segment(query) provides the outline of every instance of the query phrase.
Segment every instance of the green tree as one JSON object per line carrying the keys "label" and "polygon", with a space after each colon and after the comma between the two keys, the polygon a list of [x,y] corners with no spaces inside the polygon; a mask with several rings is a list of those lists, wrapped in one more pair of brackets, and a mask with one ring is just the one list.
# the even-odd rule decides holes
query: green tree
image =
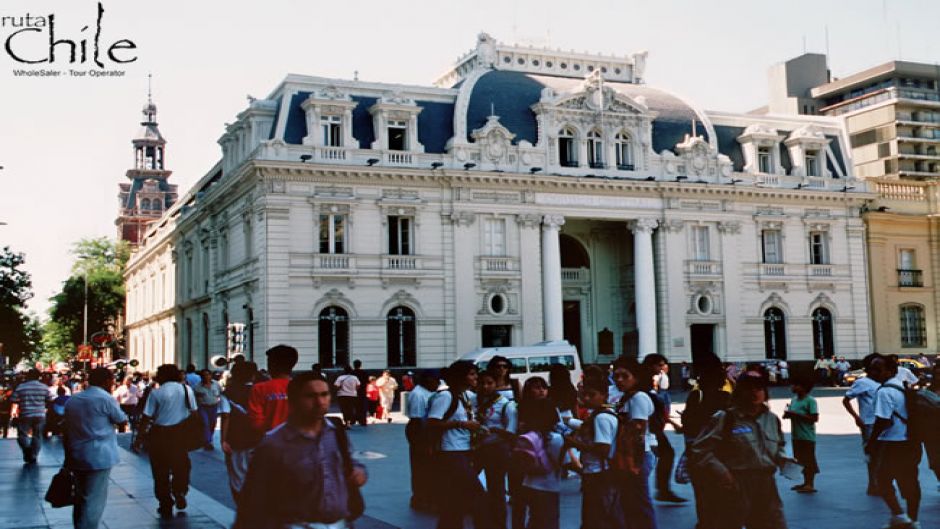
{"label": "green tree", "polygon": [[76,258],[72,268],[73,274],[63,284],[62,290],[51,298],[50,320],[44,325],[42,343],[46,360],[63,360],[73,355],[77,345],[84,341],[84,311],[86,299],[86,281],[87,287],[88,335],[108,329],[123,315],[125,295],[123,280],[123,270],[129,255],[129,249],[124,241],[115,243],[106,238],[82,239],[73,246],[72,253]]}
{"label": "green tree", "polygon": [[24,255],[13,251],[8,247],[4,247],[0,252],[0,344],[2,344],[2,353],[10,358],[13,363],[17,362],[25,355],[31,352],[35,342],[35,336],[31,336],[31,318],[25,314],[26,302],[33,297],[31,277],[23,268],[25,261]]}

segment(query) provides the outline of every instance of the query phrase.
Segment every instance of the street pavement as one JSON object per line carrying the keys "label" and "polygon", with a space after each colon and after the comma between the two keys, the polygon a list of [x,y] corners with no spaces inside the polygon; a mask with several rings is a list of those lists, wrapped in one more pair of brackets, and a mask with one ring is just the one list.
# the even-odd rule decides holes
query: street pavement
{"label": "street pavement", "polygon": [[[877,529],[887,521],[888,514],[882,500],[865,495],[866,477],[858,435],[851,419],[841,408],[842,390],[823,388],[813,391],[820,404],[821,418],[817,453],[821,469],[816,485],[820,492],[814,495],[803,495],[790,491],[793,482],[777,478],[790,529]],[[109,498],[102,526],[111,529],[165,528],[178,529],[204,529],[229,527],[234,519],[234,507],[229,492],[221,450],[193,452],[192,488],[186,513],[167,520],[158,519],[147,457],[128,452],[129,435],[119,435],[122,463],[112,471]],[[409,510],[410,486],[403,418],[397,417],[394,423],[355,427],[349,433],[357,457],[368,467],[370,479],[363,491],[367,504],[366,515],[355,524],[358,529],[432,529],[435,525],[435,517]],[[0,529],[29,529],[70,527],[71,508],[52,509],[42,500],[46,487],[62,463],[62,445],[56,438],[46,442],[37,466],[24,466],[15,439],[0,440]],[[937,481],[923,460],[921,466],[921,487],[924,493],[921,518],[924,529],[940,527],[940,498]],[[561,498],[561,528],[575,528],[580,526],[580,480],[574,477],[564,480]],[[658,503],[656,508],[660,529],[691,529],[694,525],[694,507],[691,503],[678,505]],[[781,415],[789,398],[784,388],[776,388],[771,405],[775,413]],[[674,484],[674,489],[679,495],[692,499],[691,486]],[[682,438],[670,432],[674,445],[681,454]]]}

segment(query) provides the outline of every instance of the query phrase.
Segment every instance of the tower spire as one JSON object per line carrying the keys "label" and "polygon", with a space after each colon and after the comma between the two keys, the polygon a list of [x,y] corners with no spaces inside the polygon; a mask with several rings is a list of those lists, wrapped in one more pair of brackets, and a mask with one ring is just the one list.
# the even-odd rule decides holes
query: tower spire
{"label": "tower spire", "polygon": [[152,73],[148,73],[148,93],[147,91],[148,99],[148,104],[152,104]]}

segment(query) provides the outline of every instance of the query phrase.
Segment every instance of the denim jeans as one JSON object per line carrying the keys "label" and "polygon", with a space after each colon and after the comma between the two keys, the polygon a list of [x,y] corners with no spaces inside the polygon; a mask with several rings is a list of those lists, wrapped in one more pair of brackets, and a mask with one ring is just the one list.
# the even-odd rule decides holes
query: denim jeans
{"label": "denim jeans", "polygon": [[205,445],[211,445],[216,424],[218,405],[208,406],[199,405],[198,411],[203,422],[204,428]]}
{"label": "denim jeans", "polygon": [[24,461],[30,462],[36,460],[40,451],[45,423],[45,417],[40,416],[38,417],[19,417],[17,420],[17,441],[23,453]]}
{"label": "denim jeans", "polygon": [[630,473],[622,473],[619,479],[620,483],[621,505],[625,520],[625,528],[630,529],[657,529],[655,513],[651,499],[649,481],[651,470],[654,465],[654,455],[648,450],[645,454],[643,467],[637,475]]}
{"label": "denim jeans", "polygon": [[75,496],[75,503],[73,509],[73,523],[75,529],[97,529],[103,514],[108,494],[109,477],[111,468],[100,470],[73,470],[76,485]]}

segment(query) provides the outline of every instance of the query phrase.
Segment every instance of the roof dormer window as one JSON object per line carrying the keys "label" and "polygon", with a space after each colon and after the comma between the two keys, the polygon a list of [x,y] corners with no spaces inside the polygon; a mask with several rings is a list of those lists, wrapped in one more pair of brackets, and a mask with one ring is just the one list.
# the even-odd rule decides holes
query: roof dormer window
{"label": "roof dormer window", "polygon": [[759,147],[757,152],[758,168],[758,172],[766,174],[773,174],[773,155],[770,147]]}
{"label": "roof dormer window", "polygon": [[407,136],[408,132],[407,127],[407,122],[403,120],[389,120],[387,130],[388,146],[388,150],[401,151],[407,150]]}
{"label": "roof dormer window", "polygon": [[342,132],[342,117],[337,115],[330,115],[328,116],[321,116],[320,121],[321,125],[322,145],[329,147],[339,147],[343,145]]}
{"label": "roof dormer window", "polygon": [[578,160],[576,138],[575,132],[569,127],[563,127],[558,134],[558,155],[559,165],[563,167],[579,167]]}
{"label": "roof dormer window", "polygon": [[398,93],[389,93],[384,96],[374,105],[369,110],[373,117],[373,127],[376,132],[376,137],[371,149],[394,151],[424,152],[424,147],[418,140],[418,116],[424,108],[417,105],[414,100]]}
{"label": "roof dormer window", "polygon": [[819,167],[818,151],[807,151],[807,152],[804,158],[804,164],[806,176],[811,177],[816,177],[820,176]]}
{"label": "roof dormer window", "polygon": [[815,126],[807,125],[792,132],[784,142],[789,151],[790,157],[793,162],[792,174],[796,176],[809,177],[822,177],[831,176],[825,165],[825,153],[830,140]]}
{"label": "roof dormer window", "polygon": [[779,152],[780,144],[784,138],[777,131],[762,124],[758,123],[747,127],[736,140],[741,144],[745,159],[744,172],[768,175],[781,175],[785,173],[781,163],[781,158]]}
{"label": "roof dormer window", "polygon": [[312,146],[333,147],[355,146],[355,139],[352,135],[352,111],[357,105],[348,94],[341,92],[335,87],[325,87],[309,96],[301,105],[306,114],[307,134],[303,139],[303,144]]}

